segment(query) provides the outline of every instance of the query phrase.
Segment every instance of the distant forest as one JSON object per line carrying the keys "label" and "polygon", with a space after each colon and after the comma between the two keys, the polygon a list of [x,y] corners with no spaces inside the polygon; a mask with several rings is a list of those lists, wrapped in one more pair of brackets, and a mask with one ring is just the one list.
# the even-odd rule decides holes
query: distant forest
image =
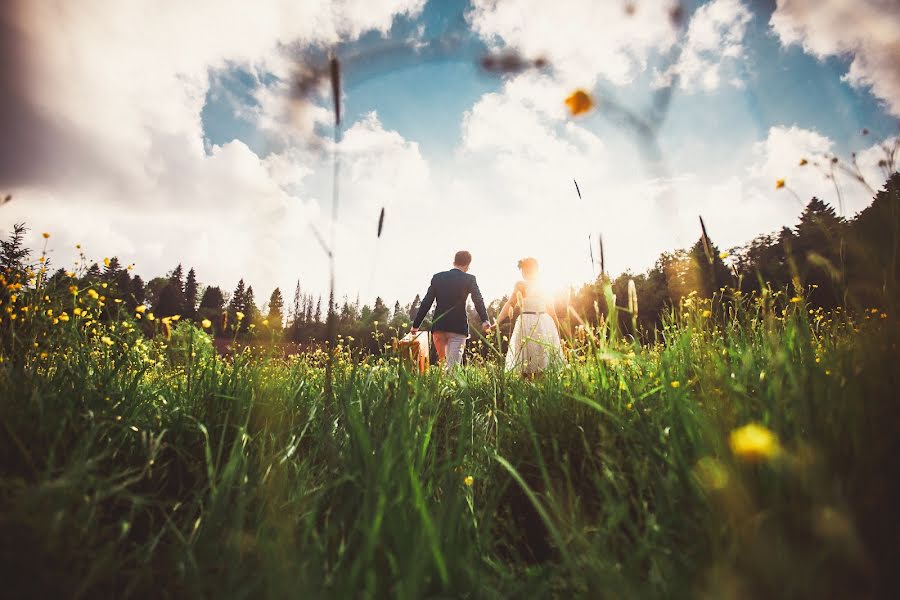
{"label": "distant forest", "polygon": [[[900,277],[900,173],[893,173],[871,205],[851,219],[844,219],[818,198],[811,198],[795,227],[757,237],[744,246],[723,252],[714,242],[714,232],[707,232],[698,220],[698,241],[690,248],[663,253],[646,273],[624,273],[613,279],[603,273],[592,283],[570,291],[569,298],[561,299],[557,309],[566,330],[577,322],[595,324],[609,313],[604,288],[610,283],[618,306],[627,308],[629,282],[633,281],[638,303],[636,320],[627,311],[620,314],[620,326],[624,332],[651,339],[672,307],[691,292],[718,299],[738,292],[749,295],[765,289],[803,295],[812,306],[860,310],[874,306],[893,310],[897,305]],[[6,281],[27,280],[33,284],[42,273],[44,290],[100,288],[105,298],[103,319],[116,319],[146,310],[159,320],[177,315],[178,322],[194,322],[221,339],[235,339],[243,343],[288,342],[304,347],[324,341],[329,299],[307,293],[299,280],[289,301],[277,287],[261,305],[246,277],[230,293],[214,285],[202,286],[193,267],[185,271],[180,263],[170,273],[145,282],[114,256],[75,273],[62,268],[50,273],[49,263],[36,261],[23,243],[26,227],[17,224],[9,237],[0,242],[0,269]],[[336,331],[346,341],[374,352],[388,339],[407,328],[420,303],[417,295],[411,302],[389,304],[380,297],[370,306],[343,297],[335,306]],[[506,298],[491,301],[487,309],[494,320]],[[10,326],[6,318],[0,327]]]}

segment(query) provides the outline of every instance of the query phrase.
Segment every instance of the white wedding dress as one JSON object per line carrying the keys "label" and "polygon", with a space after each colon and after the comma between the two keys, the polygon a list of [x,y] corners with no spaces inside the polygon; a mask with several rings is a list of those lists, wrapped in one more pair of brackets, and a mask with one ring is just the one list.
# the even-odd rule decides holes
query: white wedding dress
{"label": "white wedding dress", "polygon": [[559,333],[553,319],[547,312],[547,307],[552,300],[534,281],[526,281],[524,285],[524,294],[519,303],[521,312],[515,324],[506,357],[506,369],[524,374],[533,374],[564,363]]}

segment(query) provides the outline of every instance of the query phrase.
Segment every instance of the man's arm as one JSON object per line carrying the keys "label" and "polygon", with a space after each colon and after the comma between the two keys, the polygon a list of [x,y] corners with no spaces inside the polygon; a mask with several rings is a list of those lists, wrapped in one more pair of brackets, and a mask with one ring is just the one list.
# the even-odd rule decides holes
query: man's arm
{"label": "man's arm", "polygon": [[421,302],[416,316],[412,324],[412,329],[417,330],[429,312],[435,300],[435,278],[433,277],[430,285],[425,296]]}
{"label": "man's arm", "polygon": [[483,298],[476,280],[474,274],[471,278],[472,286],[470,292],[477,312],[484,328],[490,327],[490,321],[485,306]]}

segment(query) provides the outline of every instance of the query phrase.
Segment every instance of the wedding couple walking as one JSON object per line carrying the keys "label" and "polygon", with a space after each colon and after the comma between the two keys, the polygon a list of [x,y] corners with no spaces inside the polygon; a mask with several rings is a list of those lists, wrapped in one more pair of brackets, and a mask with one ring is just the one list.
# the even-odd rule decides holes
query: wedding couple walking
{"label": "wedding couple walking", "polygon": [[[516,308],[520,312],[513,329],[506,358],[506,369],[528,375],[535,374],[563,361],[557,318],[552,300],[541,287],[538,276],[539,272],[537,260],[533,258],[524,258],[517,263],[523,278],[517,282],[509,299],[502,308],[498,317],[497,326],[508,318]],[[468,251],[458,251],[455,256],[452,269],[434,275],[413,322],[411,332],[415,336],[434,303],[437,304],[431,329],[433,341],[440,360],[447,370],[461,363],[469,331],[466,303],[470,295],[480,319],[483,332],[488,333],[492,328],[475,276],[468,273],[472,258]]]}

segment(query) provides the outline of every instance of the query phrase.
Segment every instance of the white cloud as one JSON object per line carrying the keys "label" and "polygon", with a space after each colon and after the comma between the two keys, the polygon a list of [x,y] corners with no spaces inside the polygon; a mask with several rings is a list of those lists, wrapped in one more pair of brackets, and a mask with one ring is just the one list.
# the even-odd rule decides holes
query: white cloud
{"label": "white cloud", "polygon": [[[74,245],[80,242],[93,260],[116,254],[125,262],[137,262],[137,271],[146,277],[162,274],[179,262],[196,266],[202,280],[230,287],[241,274],[255,284],[259,299],[276,285],[287,286],[296,275],[315,281],[319,290],[325,280],[321,250],[308,231],[308,223],[323,224],[319,202],[331,202],[314,175],[329,170],[325,157],[292,144],[279,88],[263,88],[257,117],[263,130],[284,132],[284,151],[262,158],[239,140],[205,149],[201,112],[208,94],[210,71],[236,66],[286,77],[292,65],[284,49],[294,45],[327,44],[371,30],[387,31],[397,14],[416,14],[425,0],[269,1],[246,5],[238,3],[87,0],[76,3],[48,0],[22,3],[8,11],[9,25],[26,44],[22,100],[41,114],[49,129],[29,133],[46,136],[57,153],[39,175],[10,189],[16,199],[0,215],[4,229],[23,219],[37,232],[50,231],[56,265],[69,264],[75,257]],[[423,164],[408,161],[411,150],[395,133],[384,131],[374,118],[348,132],[348,148],[360,137],[366,142],[351,152],[347,164],[358,186],[386,185],[369,161],[371,152],[382,152],[417,172]],[[401,170],[388,175],[401,175],[421,187],[424,176]],[[309,123],[326,119],[322,110],[311,106]]]}
{"label": "white cloud", "polygon": [[852,2],[841,0],[779,0],[769,23],[784,45],[801,44],[805,51],[819,58],[831,56],[852,56],[852,61],[845,79],[854,86],[871,88],[873,94],[884,101],[893,114],[900,116],[900,4],[893,0],[856,0]]}
{"label": "white cloud", "polygon": [[550,61],[560,79],[586,87],[592,86],[601,76],[617,84],[627,83],[643,66],[652,51],[669,48],[675,42],[675,32],[669,15],[674,3],[669,1],[640,2],[633,15],[628,15],[620,3],[589,0],[573,0],[563,3],[540,0],[475,0],[468,17],[473,29],[490,43],[515,48],[530,58],[545,57]]}
{"label": "white cloud", "polygon": [[[706,91],[712,91],[718,88],[722,83],[723,76],[727,76],[744,56],[743,40],[747,26],[753,16],[750,10],[739,0],[715,0],[699,7],[691,18],[681,54],[677,63],[661,74],[655,84],[663,86],[670,85],[674,77],[678,76],[680,88],[690,91],[700,88]],[[738,86],[742,85],[741,79],[732,74],[727,83]]]}

